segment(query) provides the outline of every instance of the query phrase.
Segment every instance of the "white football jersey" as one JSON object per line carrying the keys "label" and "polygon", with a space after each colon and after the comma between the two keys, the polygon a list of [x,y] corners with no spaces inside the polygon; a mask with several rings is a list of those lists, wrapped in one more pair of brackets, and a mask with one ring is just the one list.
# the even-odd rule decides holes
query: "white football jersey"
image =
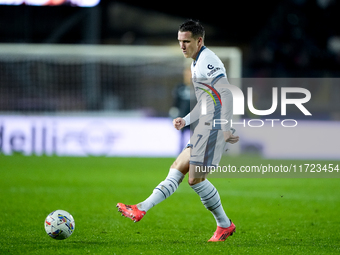
{"label": "white football jersey", "polygon": [[199,81],[203,82],[205,81],[212,85],[217,82],[218,79],[222,77],[227,77],[225,68],[222,62],[217,56],[216,54],[204,46],[203,45],[195,61],[192,62],[191,69],[193,82]]}
{"label": "white football jersey", "polygon": [[[195,61],[193,61],[191,65],[192,79],[195,91],[197,102],[193,121],[198,117],[201,128],[230,130],[230,126],[226,124],[223,128],[221,125],[213,125],[213,120],[218,119],[231,118],[230,109],[232,110],[232,98],[230,101],[230,91],[225,89],[215,88],[214,86],[218,80],[223,77],[227,78],[226,70],[221,60],[217,57],[215,53],[203,46],[200,51]],[[224,97],[224,104],[221,103]]]}

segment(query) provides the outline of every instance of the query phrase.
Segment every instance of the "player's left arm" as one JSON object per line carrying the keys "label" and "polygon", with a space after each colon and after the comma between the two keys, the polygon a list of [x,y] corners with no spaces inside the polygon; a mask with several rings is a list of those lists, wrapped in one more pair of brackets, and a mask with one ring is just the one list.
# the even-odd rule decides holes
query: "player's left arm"
{"label": "player's left arm", "polygon": [[225,124],[221,124],[221,128],[223,131],[225,141],[233,144],[239,141],[239,137],[232,134],[231,129],[231,121],[233,113],[233,97],[231,91],[224,85],[228,85],[229,83],[225,73],[225,69],[222,62],[216,57],[207,57],[203,62],[204,64],[200,66],[200,71],[205,77],[211,81],[211,85],[219,91],[221,99],[222,104],[221,115],[221,119],[229,121]]}
{"label": "player's left arm", "polygon": [[239,141],[239,136],[234,136],[231,131],[231,121],[233,114],[233,97],[231,91],[225,86],[229,84],[229,83],[226,77],[225,76],[221,76],[215,83],[215,87],[218,87],[220,93],[222,105],[221,114],[221,119],[226,120],[227,120],[227,123],[220,126],[223,131],[225,141],[230,143],[233,144]]}

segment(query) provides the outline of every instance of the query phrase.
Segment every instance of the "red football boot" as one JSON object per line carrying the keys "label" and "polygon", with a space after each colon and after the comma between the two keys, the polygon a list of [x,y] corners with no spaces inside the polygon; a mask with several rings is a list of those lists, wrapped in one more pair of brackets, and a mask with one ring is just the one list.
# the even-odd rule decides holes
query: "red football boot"
{"label": "red football boot", "polygon": [[208,241],[209,242],[217,242],[224,241],[236,231],[236,226],[230,220],[231,224],[228,228],[224,228],[217,226],[217,229],[214,234]]}
{"label": "red football boot", "polygon": [[115,206],[118,207],[118,211],[122,213],[122,216],[128,217],[129,218],[135,222],[137,222],[141,220],[144,216],[147,213],[144,211],[142,211],[138,209],[136,205],[127,205],[120,203],[119,203]]}

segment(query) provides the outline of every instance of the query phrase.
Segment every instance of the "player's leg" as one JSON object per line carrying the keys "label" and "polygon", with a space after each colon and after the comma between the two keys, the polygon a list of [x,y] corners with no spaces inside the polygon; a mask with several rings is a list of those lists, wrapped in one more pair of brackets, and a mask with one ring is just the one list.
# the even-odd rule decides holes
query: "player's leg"
{"label": "player's leg", "polygon": [[161,202],[173,194],[177,189],[179,185],[182,181],[185,175],[189,170],[190,149],[186,148],[180,154],[171,166],[168,174],[164,181],[157,185],[152,194],[145,200],[136,205],[127,205],[120,203],[117,204],[118,209],[122,214],[124,216],[128,217],[136,222],[142,219],[143,217],[149,209]]}
{"label": "player's leg", "polygon": [[[198,171],[203,171],[202,166],[190,165],[189,176],[189,184],[194,191],[199,195],[204,206],[212,213],[215,218],[217,225],[223,228],[226,228],[230,226],[230,221],[225,212],[223,208],[219,194],[217,190],[214,186],[206,177],[206,173],[202,173],[201,177],[198,176]],[[196,176],[194,178],[190,176]]]}
{"label": "player's leg", "polygon": [[180,154],[171,166],[167,177],[154,189],[152,194],[144,201],[138,204],[137,206],[140,210],[147,211],[151,208],[164,200],[173,194],[177,189],[179,185],[182,181],[185,175],[189,170],[190,149],[186,147]]}
{"label": "player's leg", "polygon": [[218,191],[210,181],[206,179],[208,172],[207,166],[216,165],[218,164],[222,155],[225,144],[223,137],[223,132],[218,130],[201,130],[197,140],[194,144],[190,161],[188,182],[191,187],[200,197],[203,204],[213,215],[217,224],[217,229],[213,237],[208,241],[223,241],[235,231],[235,226],[227,216],[223,208]]}
{"label": "player's leg", "polygon": [[182,151],[176,159],[171,166],[172,169],[176,169],[182,173],[184,175],[188,173],[189,169],[190,151],[190,147],[187,147]]}

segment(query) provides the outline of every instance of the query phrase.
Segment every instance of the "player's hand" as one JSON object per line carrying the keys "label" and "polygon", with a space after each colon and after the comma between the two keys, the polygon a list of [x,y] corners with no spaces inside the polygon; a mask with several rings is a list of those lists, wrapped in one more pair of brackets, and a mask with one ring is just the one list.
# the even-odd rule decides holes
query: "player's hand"
{"label": "player's hand", "polygon": [[238,142],[239,140],[239,136],[235,136],[230,132],[232,131],[223,131],[224,138],[225,142],[230,142],[228,143],[234,144]]}
{"label": "player's hand", "polygon": [[186,124],[184,119],[179,117],[175,119],[174,118],[173,123],[174,127],[178,130],[182,129],[185,125]]}

